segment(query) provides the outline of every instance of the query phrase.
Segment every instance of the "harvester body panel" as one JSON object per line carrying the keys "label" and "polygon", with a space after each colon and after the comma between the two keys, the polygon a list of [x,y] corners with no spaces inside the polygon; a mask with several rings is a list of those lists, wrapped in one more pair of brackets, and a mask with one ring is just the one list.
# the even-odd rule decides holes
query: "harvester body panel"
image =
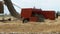
{"label": "harvester body panel", "polygon": [[38,18],[36,17],[31,17],[29,18],[30,22],[37,22]]}
{"label": "harvester body panel", "polygon": [[46,19],[55,20],[55,11],[40,11],[39,13],[43,15]]}
{"label": "harvester body panel", "polygon": [[31,17],[32,13],[32,8],[28,8],[26,9],[22,9],[21,17],[22,15],[22,17],[27,18]]}

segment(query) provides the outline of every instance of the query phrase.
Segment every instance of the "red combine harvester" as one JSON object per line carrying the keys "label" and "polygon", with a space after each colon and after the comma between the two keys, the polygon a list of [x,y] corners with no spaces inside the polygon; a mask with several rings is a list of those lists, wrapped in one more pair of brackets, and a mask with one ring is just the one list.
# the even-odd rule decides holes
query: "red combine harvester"
{"label": "red combine harvester", "polygon": [[32,8],[23,8],[21,12],[21,17],[23,21],[23,23],[27,23],[28,21],[39,22],[44,22],[44,18],[45,19],[55,20],[56,16],[57,18],[58,16],[56,12],[51,10],[49,11],[44,10],[40,9]]}

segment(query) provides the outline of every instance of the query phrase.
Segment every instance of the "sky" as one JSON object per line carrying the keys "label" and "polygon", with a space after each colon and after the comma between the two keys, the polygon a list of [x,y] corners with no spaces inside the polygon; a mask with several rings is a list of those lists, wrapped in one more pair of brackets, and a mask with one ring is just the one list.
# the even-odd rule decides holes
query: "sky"
{"label": "sky", "polygon": [[[33,8],[33,7],[41,9],[40,8],[43,10],[53,10],[57,12],[58,11],[60,11],[60,0],[11,0],[11,1],[19,6],[20,7],[14,6],[14,7],[18,13],[21,13],[21,9],[24,8]],[[9,14],[9,12],[6,6],[4,4],[4,13]]]}

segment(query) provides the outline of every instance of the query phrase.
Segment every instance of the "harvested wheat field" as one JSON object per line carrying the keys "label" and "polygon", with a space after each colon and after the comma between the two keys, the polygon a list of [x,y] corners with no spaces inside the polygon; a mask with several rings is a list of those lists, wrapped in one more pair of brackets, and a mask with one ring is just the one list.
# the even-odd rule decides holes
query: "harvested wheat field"
{"label": "harvested wheat field", "polygon": [[23,22],[19,20],[13,21],[8,21],[4,23],[0,22],[0,32],[60,32],[60,15],[59,18],[55,20],[45,20],[45,22],[34,22],[22,23]]}

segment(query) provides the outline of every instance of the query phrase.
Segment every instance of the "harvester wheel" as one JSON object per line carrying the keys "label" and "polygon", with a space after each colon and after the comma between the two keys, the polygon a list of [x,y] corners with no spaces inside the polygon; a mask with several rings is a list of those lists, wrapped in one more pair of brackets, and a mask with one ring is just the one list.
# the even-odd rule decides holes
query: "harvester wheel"
{"label": "harvester wheel", "polygon": [[28,21],[29,20],[25,19],[24,18],[23,23],[27,23]]}

